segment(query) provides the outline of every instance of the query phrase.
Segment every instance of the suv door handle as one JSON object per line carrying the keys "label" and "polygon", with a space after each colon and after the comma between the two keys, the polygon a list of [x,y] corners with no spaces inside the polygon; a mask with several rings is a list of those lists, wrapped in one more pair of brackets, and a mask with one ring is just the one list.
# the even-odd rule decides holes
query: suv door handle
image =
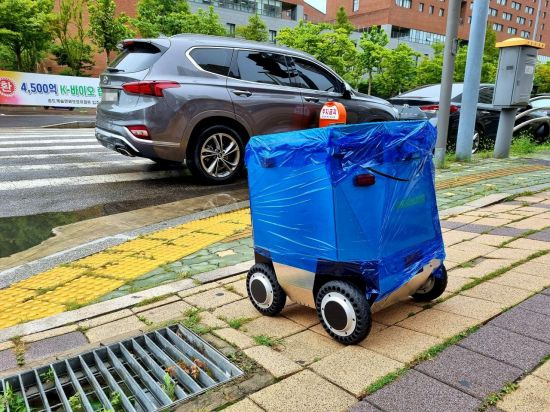
{"label": "suv door handle", "polygon": [[311,97],[307,96],[308,97],[304,97],[304,100],[308,102],[312,102],[316,103],[319,102],[319,98],[315,97]]}
{"label": "suv door handle", "polygon": [[232,94],[233,93],[238,96],[243,96],[248,97],[252,95],[253,94],[249,91],[245,90],[232,90]]}

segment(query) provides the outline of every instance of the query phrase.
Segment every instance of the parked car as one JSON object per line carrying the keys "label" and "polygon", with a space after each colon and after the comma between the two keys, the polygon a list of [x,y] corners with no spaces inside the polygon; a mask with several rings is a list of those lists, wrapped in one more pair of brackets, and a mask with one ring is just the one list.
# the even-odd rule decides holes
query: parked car
{"label": "parked car", "polygon": [[[472,152],[476,152],[479,148],[485,149],[493,147],[496,137],[500,113],[500,109],[493,107],[492,103],[494,84],[481,84],[480,86]],[[391,98],[390,102],[396,105],[418,106],[436,125],[437,121],[437,112],[439,108],[440,84],[434,84],[417,88]],[[452,86],[449,124],[448,145],[449,150],[455,150],[463,87],[463,83],[454,83]],[[549,134],[548,123],[538,123],[528,127],[536,139],[541,141],[547,138]],[[528,114],[521,122],[532,118],[546,116],[543,111],[536,111]]]}
{"label": "parked car", "polygon": [[169,38],[125,40],[122,44],[122,52],[100,77],[102,99],[97,108],[96,136],[100,143],[125,155],[146,157],[158,161],[184,162],[194,175],[209,183],[226,183],[237,177],[243,169],[243,150],[250,136],[316,127],[323,104],[330,100],[341,102],[346,106],[348,123],[356,123],[397,119],[398,111],[386,101],[357,92],[328,67],[307,54],[283,47],[228,38],[199,35],[178,35]]}

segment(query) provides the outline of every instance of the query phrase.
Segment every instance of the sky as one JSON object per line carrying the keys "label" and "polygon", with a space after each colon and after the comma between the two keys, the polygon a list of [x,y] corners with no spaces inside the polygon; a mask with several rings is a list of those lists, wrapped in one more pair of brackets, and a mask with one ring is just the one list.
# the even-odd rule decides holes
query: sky
{"label": "sky", "polygon": [[304,0],[305,2],[315,8],[324,13],[326,13],[326,0]]}

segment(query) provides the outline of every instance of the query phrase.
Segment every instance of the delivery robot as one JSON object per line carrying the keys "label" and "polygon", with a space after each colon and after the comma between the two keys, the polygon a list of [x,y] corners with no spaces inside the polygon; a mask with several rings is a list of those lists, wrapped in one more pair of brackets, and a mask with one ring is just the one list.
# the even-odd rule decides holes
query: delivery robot
{"label": "delivery robot", "polygon": [[447,275],[443,262],[445,255],[436,202],[432,153],[436,138],[435,128],[426,121],[397,121],[331,127],[252,137],[247,146],[245,159],[248,170],[250,201],[256,263],[249,271],[246,282],[250,301],[260,313],[273,317],[284,308],[287,296],[293,301],[316,309],[321,322],[328,334],[341,343],[354,344],[364,339],[371,329],[371,313],[410,297],[424,302],[439,297],[446,289]]}

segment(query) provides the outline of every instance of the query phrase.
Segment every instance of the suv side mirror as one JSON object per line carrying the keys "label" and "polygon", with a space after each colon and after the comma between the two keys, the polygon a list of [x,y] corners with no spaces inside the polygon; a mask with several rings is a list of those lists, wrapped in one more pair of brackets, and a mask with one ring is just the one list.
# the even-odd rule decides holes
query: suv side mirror
{"label": "suv side mirror", "polygon": [[343,98],[347,99],[351,99],[352,94],[351,89],[348,85],[344,83],[343,86],[343,90],[342,94]]}

